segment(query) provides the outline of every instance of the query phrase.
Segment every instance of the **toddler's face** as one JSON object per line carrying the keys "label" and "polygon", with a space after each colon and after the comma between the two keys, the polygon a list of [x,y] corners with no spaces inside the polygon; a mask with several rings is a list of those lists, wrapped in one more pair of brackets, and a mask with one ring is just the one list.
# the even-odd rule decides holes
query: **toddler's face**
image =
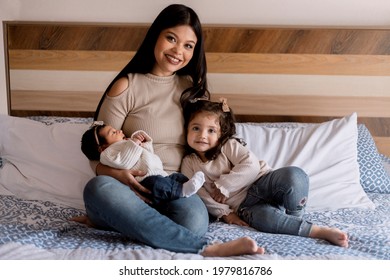
{"label": "toddler's face", "polygon": [[199,155],[203,154],[210,149],[215,147],[218,145],[218,141],[221,135],[219,120],[218,115],[206,112],[201,112],[194,117],[189,123],[188,128],[187,141],[189,146],[199,153]]}

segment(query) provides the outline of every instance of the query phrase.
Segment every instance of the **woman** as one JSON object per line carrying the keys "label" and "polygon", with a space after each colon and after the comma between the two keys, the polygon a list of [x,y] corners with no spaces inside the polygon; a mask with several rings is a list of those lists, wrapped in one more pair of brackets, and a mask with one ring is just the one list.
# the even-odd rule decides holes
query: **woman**
{"label": "woman", "polygon": [[[155,152],[161,159],[167,173],[179,171],[185,143],[182,110],[188,100],[202,96],[205,91],[208,97],[206,71],[206,63],[201,25],[197,15],[192,9],[182,5],[173,4],[167,7],[159,14],[149,29],[143,42],[134,57],[108,86],[97,108],[95,119],[109,123],[116,129],[121,129],[128,135],[135,131],[142,129],[148,131],[153,139]],[[88,183],[84,191],[84,200],[89,221],[96,227],[115,230],[133,239],[153,247],[187,253],[199,253],[205,256],[224,256],[263,253],[264,249],[260,247],[250,238],[243,238],[226,243],[210,244],[203,238],[208,226],[208,213],[201,199],[196,195],[167,202],[156,208],[152,208],[144,195],[150,192],[133,178],[144,174],[137,170],[118,170],[99,164],[96,167],[97,176]]]}

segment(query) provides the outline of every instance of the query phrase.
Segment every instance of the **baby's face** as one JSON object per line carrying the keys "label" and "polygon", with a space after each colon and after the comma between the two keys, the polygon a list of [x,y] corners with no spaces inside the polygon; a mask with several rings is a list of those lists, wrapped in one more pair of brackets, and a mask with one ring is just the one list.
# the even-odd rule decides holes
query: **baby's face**
{"label": "baby's face", "polygon": [[122,140],[126,138],[122,130],[117,130],[112,127],[108,125],[99,131],[100,136],[101,136],[106,139],[108,145],[110,145],[114,143]]}

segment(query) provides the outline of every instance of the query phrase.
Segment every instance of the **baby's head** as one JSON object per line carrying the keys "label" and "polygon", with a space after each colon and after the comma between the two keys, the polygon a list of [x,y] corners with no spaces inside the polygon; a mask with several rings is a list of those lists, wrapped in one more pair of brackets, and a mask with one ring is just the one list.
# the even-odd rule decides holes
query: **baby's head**
{"label": "baby's head", "polygon": [[233,112],[228,106],[225,99],[222,99],[221,102],[214,102],[207,100],[199,99],[187,105],[185,108],[184,116],[185,120],[185,130],[187,137],[187,153],[191,153],[195,152],[199,155],[203,155],[206,159],[210,160],[214,159],[219,155],[221,148],[226,142],[230,138],[236,133],[235,120]]}
{"label": "baby's head", "polygon": [[100,153],[106,148],[110,145],[116,142],[123,140],[125,136],[121,130],[117,130],[110,126],[102,123],[100,124],[94,124],[83,134],[81,142],[81,148],[82,152],[86,155],[88,159],[93,160],[100,160]]}

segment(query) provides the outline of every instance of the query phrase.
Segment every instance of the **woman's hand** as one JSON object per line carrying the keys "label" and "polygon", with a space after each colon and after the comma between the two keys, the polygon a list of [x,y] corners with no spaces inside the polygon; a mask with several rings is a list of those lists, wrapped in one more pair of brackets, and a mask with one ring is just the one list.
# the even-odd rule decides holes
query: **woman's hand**
{"label": "woman's hand", "polygon": [[238,215],[233,212],[230,213],[230,214],[223,216],[222,217],[223,221],[228,224],[235,224],[241,226],[249,226],[246,222],[241,219]]}
{"label": "woman's hand", "polygon": [[143,195],[146,194],[151,194],[151,191],[140,184],[135,178],[135,176],[141,176],[145,175],[145,172],[138,170],[134,170],[116,169],[99,163],[96,169],[97,175],[107,175],[112,177],[118,180],[132,189],[136,195],[140,197],[141,199],[147,203],[152,203],[148,198]]}

